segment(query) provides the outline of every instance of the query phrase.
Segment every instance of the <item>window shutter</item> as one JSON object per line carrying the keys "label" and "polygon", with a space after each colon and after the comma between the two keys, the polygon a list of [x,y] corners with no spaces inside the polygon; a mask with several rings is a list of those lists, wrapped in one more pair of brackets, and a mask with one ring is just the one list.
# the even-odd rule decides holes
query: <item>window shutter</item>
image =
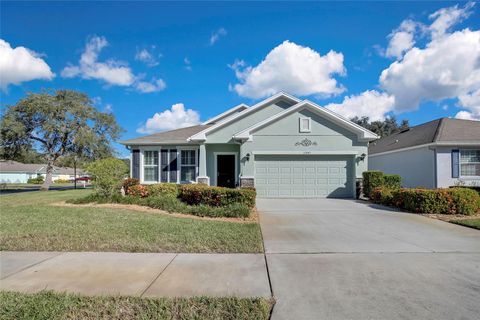
{"label": "window shutter", "polygon": [[452,178],[458,178],[459,176],[459,150],[452,150],[451,154],[452,156],[451,162],[452,166]]}
{"label": "window shutter", "polygon": [[170,182],[175,183],[177,182],[177,150],[175,149],[171,149],[170,152]]}
{"label": "window shutter", "polygon": [[161,150],[161,182],[168,182],[169,167],[168,160],[168,150],[162,149]]}
{"label": "window shutter", "polygon": [[131,172],[132,178],[140,179],[140,150],[132,150],[132,174]]}

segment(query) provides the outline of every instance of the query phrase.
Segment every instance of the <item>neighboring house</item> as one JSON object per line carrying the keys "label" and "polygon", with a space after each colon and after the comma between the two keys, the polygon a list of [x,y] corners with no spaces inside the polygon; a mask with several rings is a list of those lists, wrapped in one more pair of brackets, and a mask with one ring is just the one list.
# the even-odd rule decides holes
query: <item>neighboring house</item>
{"label": "neighboring house", "polygon": [[476,121],[445,118],[441,118],[403,131],[370,143],[369,150],[369,162],[368,166],[370,170],[380,170],[386,173],[402,175],[402,186],[409,187],[443,188],[458,185],[480,185],[480,122]]}
{"label": "neighboring house", "polygon": [[279,93],[250,107],[244,104],[235,107],[199,125],[150,135],[120,142],[131,150],[131,176],[140,179],[141,183],[173,182],[178,183],[198,183],[228,187],[255,187],[259,197],[355,197],[355,180],[361,177],[363,171],[367,170],[368,142],[378,138],[375,134],[340,116],[307,100],[301,101],[295,97],[284,93]]}
{"label": "neighboring house", "polygon": [[[27,183],[28,179],[35,178],[42,175],[45,179],[46,173],[46,164],[26,164],[15,161],[9,160],[0,160],[0,183]],[[52,176],[52,181],[61,180],[74,180],[74,169],[67,167],[59,167],[55,166]],[[79,169],[77,169],[77,178],[82,176],[83,172]]]}

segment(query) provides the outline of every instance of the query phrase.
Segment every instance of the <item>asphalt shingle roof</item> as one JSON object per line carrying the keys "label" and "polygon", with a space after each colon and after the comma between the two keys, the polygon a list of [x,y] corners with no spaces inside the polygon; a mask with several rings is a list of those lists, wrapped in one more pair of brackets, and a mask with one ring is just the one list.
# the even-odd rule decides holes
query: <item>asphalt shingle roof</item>
{"label": "asphalt shingle roof", "polygon": [[121,141],[119,143],[126,145],[134,145],[157,144],[166,144],[187,143],[187,138],[197,133],[202,131],[211,125],[195,125],[197,126],[192,126],[173,130],[157,133],[150,135],[144,136],[137,138]]}
{"label": "asphalt shingle roof", "polygon": [[[46,164],[26,164],[19,162],[11,160],[0,160],[0,172],[15,172],[38,173],[46,173]],[[74,175],[74,168],[66,167],[62,167],[54,166],[54,174],[67,175]],[[83,174],[82,170],[79,168],[77,168],[77,174]]]}
{"label": "asphalt shingle roof", "polygon": [[442,118],[409,128],[409,130],[393,134],[370,143],[369,148],[369,154],[374,154],[382,152],[390,151],[426,144],[436,142],[478,142],[480,145],[480,121],[465,120],[446,118]]}

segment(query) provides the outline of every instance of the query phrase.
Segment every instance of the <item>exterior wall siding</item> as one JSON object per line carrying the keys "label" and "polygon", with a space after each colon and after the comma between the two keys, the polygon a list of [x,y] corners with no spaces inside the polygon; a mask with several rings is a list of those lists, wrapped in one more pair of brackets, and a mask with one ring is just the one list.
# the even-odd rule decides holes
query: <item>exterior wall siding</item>
{"label": "exterior wall siding", "polygon": [[369,170],[379,170],[389,174],[399,174],[402,178],[402,186],[407,187],[419,187],[434,188],[436,187],[435,166],[435,151],[426,147],[414,149],[390,153],[382,155],[377,155],[369,156],[369,161],[368,166]]}
{"label": "exterior wall siding", "polygon": [[[329,152],[356,151],[358,155],[355,160],[355,176],[360,178],[363,171],[367,170],[367,158],[360,160],[358,156],[363,153],[367,154],[368,150],[368,142],[360,142],[355,134],[327,120],[322,117],[307,110],[303,110],[292,114],[259,130],[253,134],[253,139],[244,143],[241,147],[241,176],[250,177],[254,175],[254,158],[253,154],[257,151],[280,151],[297,152],[308,155],[311,152]],[[311,118],[311,132],[307,133],[300,133],[299,126],[299,117],[307,117]],[[300,144],[304,139],[308,139],[312,144],[308,146]],[[247,154],[251,157],[247,160]]]}
{"label": "exterior wall siding", "polygon": [[287,108],[292,105],[287,103],[281,102],[277,102],[276,104],[272,104],[261,108],[254,112],[243,117],[242,116],[226,126],[207,134],[207,143],[233,143],[232,138],[233,135],[249,127],[274,115],[285,110]]}
{"label": "exterior wall siding", "polygon": [[[480,178],[470,177],[466,177],[452,178],[452,159],[451,154],[452,150],[468,149],[461,147],[437,147],[436,150],[436,158],[437,170],[436,175],[437,183],[437,187],[441,188],[445,188],[456,185],[460,184],[469,185],[480,185]],[[479,146],[475,149],[480,149],[480,144]]]}

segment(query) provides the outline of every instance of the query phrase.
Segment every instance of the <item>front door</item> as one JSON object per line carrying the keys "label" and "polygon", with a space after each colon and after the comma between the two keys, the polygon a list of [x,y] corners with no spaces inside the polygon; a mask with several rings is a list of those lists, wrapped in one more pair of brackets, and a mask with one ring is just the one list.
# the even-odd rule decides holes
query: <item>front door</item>
{"label": "front door", "polygon": [[217,186],[232,188],[236,187],[235,186],[235,165],[236,167],[235,159],[235,155],[231,154],[226,155],[222,155],[218,154],[217,157]]}

